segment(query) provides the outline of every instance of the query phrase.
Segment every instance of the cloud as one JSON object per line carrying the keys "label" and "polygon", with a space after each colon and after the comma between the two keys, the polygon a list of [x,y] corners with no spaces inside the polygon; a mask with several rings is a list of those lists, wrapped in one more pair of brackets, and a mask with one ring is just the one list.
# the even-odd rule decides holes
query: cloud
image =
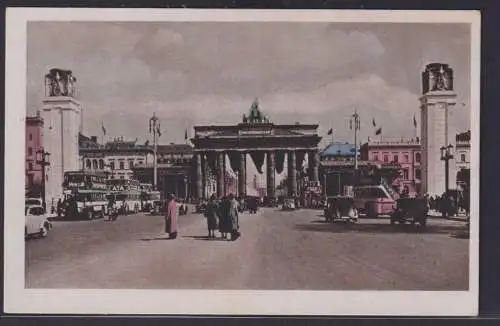
{"label": "cloud", "polygon": [[[404,25],[379,24],[373,26],[358,24],[287,23],[30,23],[28,30],[28,80],[27,95],[29,111],[37,108],[43,95],[43,76],[51,67],[71,68],[78,80],[82,102],[85,108],[85,124],[89,134],[100,134],[100,120],[104,120],[110,135],[147,138],[147,120],[155,112],[161,117],[166,139],[182,142],[185,129],[197,124],[227,124],[239,122],[255,97],[259,98],[263,109],[276,123],[319,122],[322,134],[334,127],[336,138],[351,139],[348,120],[356,106],[362,118],[362,138],[372,134],[371,121],[373,117],[384,127],[384,135],[412,135],[413,114],[419,119],[420,72],[427,62],[435,59],[450,63],[455,70],[457,90],[461,99],[468,104],[469,64],[469,44],[465,41],[468,29],[422,27],[418,25]],[[454,115],[460,126],[468,126],[470,119],[467,109],[457,106]]]}

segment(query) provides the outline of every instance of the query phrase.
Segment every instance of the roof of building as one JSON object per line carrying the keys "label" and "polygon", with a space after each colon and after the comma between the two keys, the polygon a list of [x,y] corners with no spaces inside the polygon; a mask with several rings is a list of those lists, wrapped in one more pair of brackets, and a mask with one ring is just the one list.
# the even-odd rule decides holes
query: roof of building
{"label": "roof of building", "polygon": [[354,156],[355,150],[355,145],[353,144],[337,142],[334,142],[330,144],[319,154],[323,157],[328,156],[337,156],[350,157]]}
{"label": "roof of building", "polygon": [[193,152],[193,147],[187,144],[170,144],[168,145],[158,145],[157,148],[157,152],[161,154],[192,154]]}

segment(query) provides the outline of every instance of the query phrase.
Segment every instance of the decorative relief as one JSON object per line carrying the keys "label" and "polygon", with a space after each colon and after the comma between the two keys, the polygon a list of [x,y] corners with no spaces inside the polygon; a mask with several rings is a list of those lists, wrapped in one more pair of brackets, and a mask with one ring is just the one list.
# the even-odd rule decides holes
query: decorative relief
{"label": "decorative relief", "polygon": [[434,63],[427,65],[425,72],[422,73],[423,91],[424,94],[428,92],[435,91],[453,91],[453,70],[446,64]]}
{"label": "decorative relief", "polygon": [[51,69],[49,73],[45,75],[45,80],[46,96],[52,97],[55,96],[65,96],[74,97],[76,94],[76,79],[73,75],[71,70],[64,70],[54,68],[56,69]]}

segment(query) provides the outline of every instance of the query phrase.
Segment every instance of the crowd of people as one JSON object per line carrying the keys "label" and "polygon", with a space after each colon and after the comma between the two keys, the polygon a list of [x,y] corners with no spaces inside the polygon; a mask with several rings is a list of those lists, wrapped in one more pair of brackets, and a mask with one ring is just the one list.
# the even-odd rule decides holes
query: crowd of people
{"label": "crowd of people", "polygon": [[[204,210],[204,214],[207,223],[208,237],[210,239],[216,239],[216,231],[220,231],[221,239],[235,241],[241,236],[239,229],[239,220],[240,204],[232,194],[218,199],[213,195],[209,199]],[[167,233],[170,239],[176,239],[178,232],[178,203],[176,202],[174,193],[168,196],[168,202],[166,206],[165,219],[165,233]]]}

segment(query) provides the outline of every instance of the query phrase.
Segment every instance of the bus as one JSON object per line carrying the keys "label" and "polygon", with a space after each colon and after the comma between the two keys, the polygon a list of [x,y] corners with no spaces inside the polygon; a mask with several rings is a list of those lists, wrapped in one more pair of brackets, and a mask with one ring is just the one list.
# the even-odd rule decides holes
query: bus
{"label": "bus", "polygon": [[83,171],[69,171],[64,173],[64,178],[63,187],[65,211],[64,217],[69,219],[80,218],[91,220],[95,218],[101,218],[109,214],[108,209],[106,176],[98,173]]}
{"label": "bus", "polygon": [[141,196],[140,185],[139,181],[131,179],[111,179],[107,181],[107,185],[109,193],[107,197],[108,201],[113,202],[115,206],[121,214],[138,213],[140,209],[141,205]]}
{"label": "bus", "polygon": [[141,207],[142,211],[146,212],[150,212],[155,209],[155,207],[160,205],[161,198],[161,194],[159,191],[155,191],[151,190],[152,191],[142,191],[141,194]]}
{"label": "bus", "polygon": [[392,213],[395,209],[397,196],[393,189],[382,184],[374,184],[370,185],[357,185],[353,187],[354,199],[354,204],[356,208],[360,213],[364,213],[367,218],[376,218],[380,215],[386,215]]}

